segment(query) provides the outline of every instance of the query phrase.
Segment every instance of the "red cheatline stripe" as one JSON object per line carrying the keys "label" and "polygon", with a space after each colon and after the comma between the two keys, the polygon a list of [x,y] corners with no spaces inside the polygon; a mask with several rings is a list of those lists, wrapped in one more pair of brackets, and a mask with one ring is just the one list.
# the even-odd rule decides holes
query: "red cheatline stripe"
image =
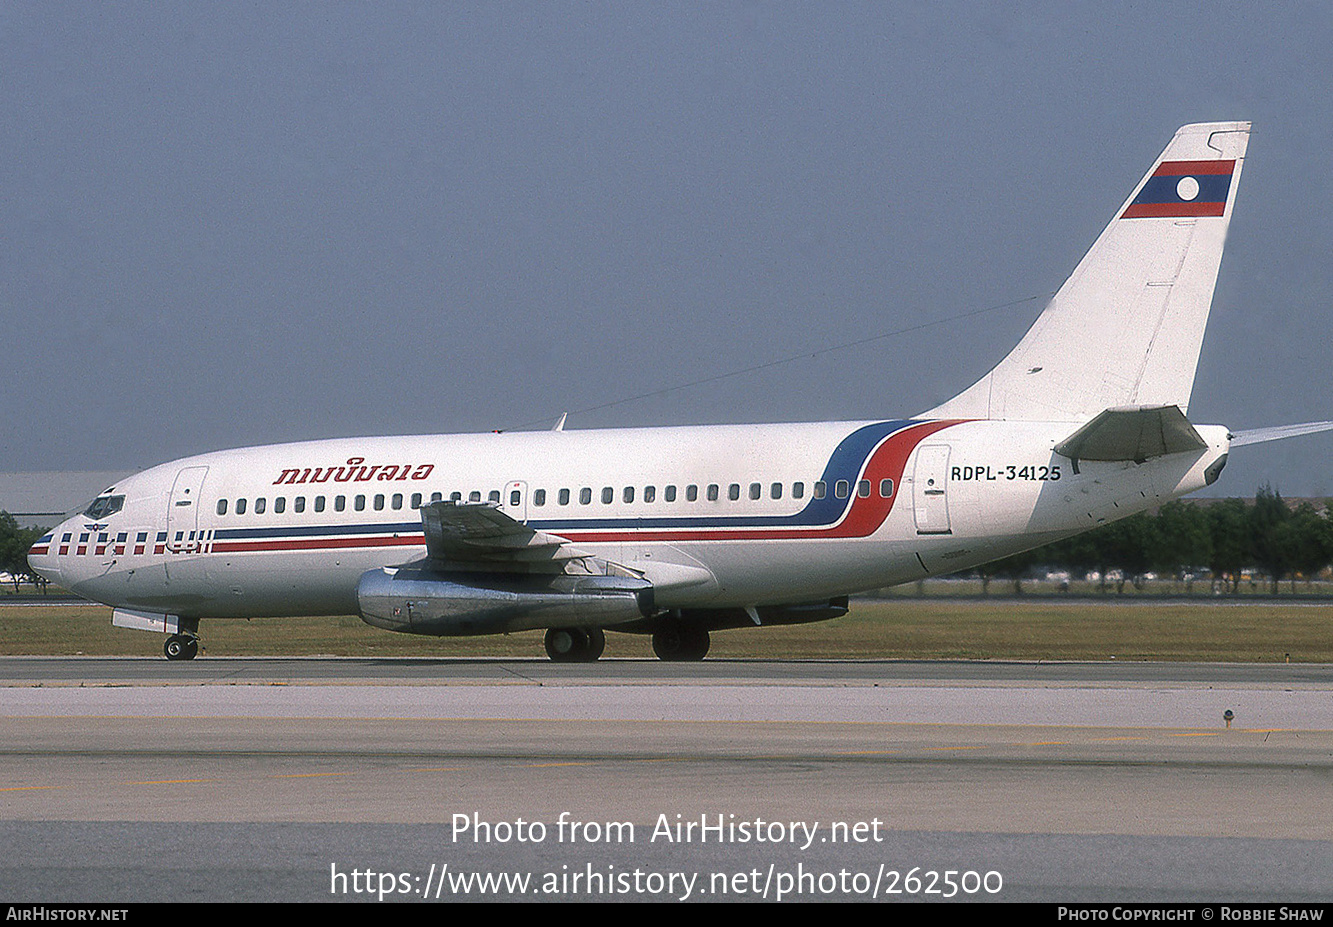
{"label": "red cheatline stripe", "polygon": [[1226,203],[1218,202],[1196,202],[1191,203],[1135,204],[1127,207],[1121,218],[1223,216]]}
{"label": "red cheatline stripe", "polygon": [[1172,161],[1162,162],[1152,176],[1220,175],[1234,173],[1235,160],[1210,160],[1208,161]]}
{"label": "red cheatline stripe", "polygon": [[212,547],[212,552],[235,552],[316,550],[367,547],[417,546],[424,544],[424,534],[397,536],[279,540],[244,542],[215,542]]}

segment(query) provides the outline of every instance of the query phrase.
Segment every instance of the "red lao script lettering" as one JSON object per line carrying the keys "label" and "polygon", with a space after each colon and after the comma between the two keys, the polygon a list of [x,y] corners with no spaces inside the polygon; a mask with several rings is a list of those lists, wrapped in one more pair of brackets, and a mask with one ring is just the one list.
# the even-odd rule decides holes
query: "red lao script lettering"
{"label": "red lao script lettering", "polygon": [[344,465],[325,467],[295,467],[282,469],[271,485],[290,485],[327,482],[331,479],[337,483],[354,482],[424,480],[433,472],[434,464],[378,464],[366,465],[364,457],[355,456],[348,458]]}

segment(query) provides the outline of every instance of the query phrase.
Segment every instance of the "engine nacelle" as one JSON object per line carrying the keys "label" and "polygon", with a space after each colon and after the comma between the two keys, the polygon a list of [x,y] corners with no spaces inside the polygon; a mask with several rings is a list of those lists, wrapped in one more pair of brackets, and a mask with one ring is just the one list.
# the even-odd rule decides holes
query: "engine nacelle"
{"label": "engine nacelle", "polygon": [[357,587],[361,619],[374,626],[400,632],[438,636],[476,635],[555,627],[605,627],[647,617],[655,612],[652,584],[643,578],[593,575],[562,575],[444,573],[427,567],[410,566],[376,569],[363,574]]}

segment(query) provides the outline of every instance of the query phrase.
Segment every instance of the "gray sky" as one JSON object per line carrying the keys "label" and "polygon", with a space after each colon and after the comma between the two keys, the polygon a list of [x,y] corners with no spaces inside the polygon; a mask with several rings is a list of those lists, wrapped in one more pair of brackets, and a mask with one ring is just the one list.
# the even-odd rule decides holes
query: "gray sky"
{"label": "gray sky", "polygon": [[[960,391],[1008,351],[1039,312],[1041,301],[596,411],[601,404],[1055,290],[1181,123],[1249,118],[1255,125],[1191,409],[1193,420],[1245,428],[1333,417],[1328,341],[1333,313],[1333,176],[1327,168],[1333,112],[1333,8],[1326,4],[787,4],[82,4],[9,2],[0,7],[0,311],[6,335],[0,470],[136,468],[219,447],[334,436],[546,426],[571,409],[570,427],[888,417],[916,413]],[[1265,480],[1287,495],[1333,494],[1333,436],[1238,450],[1215,493],[1246,496]]]}

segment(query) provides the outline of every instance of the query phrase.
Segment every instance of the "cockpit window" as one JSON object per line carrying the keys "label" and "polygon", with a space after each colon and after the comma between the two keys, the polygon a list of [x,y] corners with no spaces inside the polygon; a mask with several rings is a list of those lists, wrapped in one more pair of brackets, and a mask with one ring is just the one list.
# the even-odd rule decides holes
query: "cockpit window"
{"label": "cockpit window", "polygon": [[118,512],[124,507],[125,495],[107,495],[97,497],[84,512],[84,516],[96,520],[100,520]]}

